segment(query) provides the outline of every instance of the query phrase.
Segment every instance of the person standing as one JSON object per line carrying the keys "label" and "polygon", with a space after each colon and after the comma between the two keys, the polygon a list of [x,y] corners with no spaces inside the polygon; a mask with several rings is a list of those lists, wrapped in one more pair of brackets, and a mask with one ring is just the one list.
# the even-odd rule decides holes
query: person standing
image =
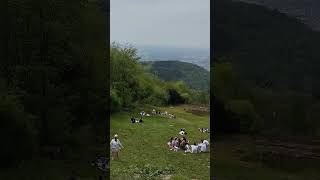
{"label": "person standing", "polygon": [[115,134],[113,139],[112,139],[110,143],[110,147],[112,152],[112,160],[119,159],[119,154],[118,154],[120,150],[120,149],[124,148],[121,143],[119,139],[118,140],[118,136],[119,135]]}

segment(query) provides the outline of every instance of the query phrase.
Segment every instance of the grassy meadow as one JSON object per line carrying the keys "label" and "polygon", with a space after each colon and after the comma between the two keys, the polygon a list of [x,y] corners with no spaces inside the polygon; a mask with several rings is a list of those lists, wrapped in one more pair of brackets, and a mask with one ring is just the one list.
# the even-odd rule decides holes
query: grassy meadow
{"label": "grassy meadow", "polygon": [[[198,115],[186,112],[185,110],[186,106],[178,106],[171,108],[157,108],[158,110],[167,111],[176,115],[176,119],[171,119],[157,115],[157,116],[144,117],[144,123],[132,124],[130,120],[132,114],[124,112],[118,113],[111,115],[110,139],[117,133],[124,148],[119,154],[120,160],[118,161],[111,161],[111,170],[110,168],[111,179],[130,179],[134,178],[141,179],[196,179],[201,180],[210,179],[210,153],[191,154],[189,153],[185,155],[182,151],[175,152],[168,149],[167,144],[170,137],[178,136],[181,128],[185,128],[187,133],[186,137],[191,143],[195,142],[199,142],[202,138],[210,140],[210,133],[202,133],[198,131],[198,128],[203,127],[209,128],[210,124],[209,113]],[[139,117],[137,110],[134,117]],[[152,112],[144,109],[148,113]]]}

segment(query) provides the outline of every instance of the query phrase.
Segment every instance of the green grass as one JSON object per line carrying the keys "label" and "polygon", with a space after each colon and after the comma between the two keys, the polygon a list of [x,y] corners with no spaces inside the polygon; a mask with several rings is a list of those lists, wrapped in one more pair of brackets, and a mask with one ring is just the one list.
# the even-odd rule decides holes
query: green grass
{"label": "green grass", "polygon": [[[120,161],[111,161],[111,179],[125,179],[131,177],[137,177],[149,179],[152,178],[161,178],[160,174],[165,174],[172,179],[197,179],[201,180],[210,179],[210,153],[190,154],[184,155],[183,151],[177,152],[170,151],[167,146],[167,143],[170,137],[178,136],[180,128],[186,128],[187,133],[187,139],[191,142],[198,142],[203,138],[209,140],[210,135],[207,133],[202,133],[198,131],[198,127],[209,127],[209,114],[201,116],[185,112],[183,106],[170,108],[162,108],[162,111],[166,110],[170,113],[174,113],[177,117],[175,120],[157,116],[146,117],[144,123],[140,124],[131,124],[130,119],[130,114],[126,113],[118,113],[111,116],[111,138],[116,132],[119,136],[119,138],[124,147],[124,148],[120,153]],[[142,171],[139,176],[139,171]]]}

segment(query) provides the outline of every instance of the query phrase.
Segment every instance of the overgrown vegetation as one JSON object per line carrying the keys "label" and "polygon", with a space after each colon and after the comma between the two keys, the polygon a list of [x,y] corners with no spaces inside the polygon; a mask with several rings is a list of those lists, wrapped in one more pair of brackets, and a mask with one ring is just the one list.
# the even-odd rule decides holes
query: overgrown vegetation
{"label": "overgrown vegetation", "polygon": [[114,43],[111,46],[111,84],[110,89],[111,107],[113,112],[122,110],[124,108],[133,108],[141,104],[146,104],[159,106],[168,105],[174,105],[188,103],[197,103],[208,104],[209,100],[209,94],[207,91],[206,93],[188,88],[183,81],[168,82],[161,80],[155,75],[149,71],[147,67],[139,62],[140,58],[137,54],[137,50],[132,47],[127,47]]}
{"label": "overgrown vegetation", "polygon": [[[215,57],[212,74],[213,83],[211,87],[214,91],[215,99],[214,103],[216,119],[216,129],[221,132],[261,133],[267,135],[293,135],[320,136],[320,124],[317,119],[320,115],[319,110],[318,87],[319,81],[317,81],[319,64],[317,60],[320,56],[317,44],[320,33],[313,31],[297,20],[276,11],[271,11],[260,6],[226,0],[219,0],[216,4],[216,21],[215,42]],[[233,15],[228,14],[233,11]]]}
{"label": "overgrown vegetation", "polygon": [[[40,155],[42,150],[46,147],[74,147],[74,145],[83,143],[88,141],[77,135],[85,127],[91,127],[85,136],[91,137],[104,135],[100,127],[104,127],[108,103],[107,74],[108,64],[106,60],[108,56],[107,52],[108,42],[101,37],[106,37],[106,16],[99,2],[89,2],[80,0],[60,1],[34,0],[8,1],[8,25],[1,30],[5,33],[7,47],[1,49],[4,55],[0,62],[0,114],[1,124],[0,128],[2,147],[0,151],[1,165],[7,166]],[[93,138],[88,142],[95,142]]]}
{"label": "overgrown vegetation", "polygon": [[143,63],[150,66],[150,71],[157,75],[159,78],[165,81],[173,81],[182,80],[189,88],[198,90],[199,91],[209,92],[210,81],[209,83],[210,72],[203,68],[197,65],[190,63],[178,61],[154,61],[148,62],[149,61]]}
{"label": "overgrown vegetation", "polygon": [[253,87],[237,76],[231,64],[225,63],[217,63],[214,68],[213,75],[215,94],[215,99],[214,103],[216,118],[216,127],[217,131],[224,132],[260,133],[267,135],[296,135],[319,136],[320,130],[320,125],[317,120],[320,115],[319,108],[319,102],[311,96],[292,91],[282,92],[278,92],[271,89],[266,89],[257,87]]}

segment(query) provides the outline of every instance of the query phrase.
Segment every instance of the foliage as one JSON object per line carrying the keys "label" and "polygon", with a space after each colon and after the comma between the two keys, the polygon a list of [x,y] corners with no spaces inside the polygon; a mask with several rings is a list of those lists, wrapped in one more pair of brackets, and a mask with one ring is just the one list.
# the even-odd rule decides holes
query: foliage
{"label": "foliage", "polygon": [[[312,30],[306,25],[275,10],[270,10],[261,6],[227,0],[220,0],[216,2],[215,21],[216,28],[215,35],[215,61],[213,65],[212,82],[211,87],[214,91],[214,106],[217,106],[216,115],[217,128],[223,131],[229,130],[235,132],[245,130],[251,132],[275,135],[318,135],[320,127],[316,120],[318,115],[314,108],[318,106],[319,82],[314,80],[319,76],[318,72],[320,55],[317,50],[320,33]],[[229,12],[234,12],[231,17]]]}
{"label": "foliage", "polygon": [[36,147],[36,140],[37,130],[35,126],[34,117],[30,114],[25,111],[18,98],[14,95],[8,94],[4,92],[0,92],[0,117],[1,121],[0,122],[1,126],[0,130],[0,134],[2,145],[0,152],[0,156],[1,162],[0,166],[6,166],[10,165],[21,158],[31,157]]}
{"label": "foliage", "polygon": [[[216,19],[215,24],[216,30],[213,37],[217,37],[214,42],[215,51],[215,57],[224,62],[231,62],[241,77],[254,85],[263,86],[268,82],[272,82],[272,88],[279,90],[286,90],[301,91],[317,95],[319,90],[319,82],[314,80],[319,76],[318,70],[320,65],[318,61],[320,54],[318,50],[318,42],[320,39],[320,33],[314,31],[306,25],[299,21],[275,10],[270,10],[262,6],[227,0],[218,0],[214,11]],[[231,16],[229,12],[234,12]]]}
{"label": "foliage", "polygon": [[150,71],[155,74],[161,79],[167,81],[183,81],[189,88],[198,90],[207,91],[208,93],[209,87],[209,72],[205,69],[201,67],[191,63],[176,61],[155,61],[151,62],[143,62],[144,64],[149,65],[150,65]]}
{"label": "foliage", "polygon": [[214,80],[215,97],[213,106],[216,121],[217,131],[234,132],[251,132],[278,135],[317,135],[320,127],[316,120],[318,115],[314,108],[317,108],[319,102],[313,97],[297,92],[290,91],[284,92],[252,86],[237,76],[237,74],[230,63],[217,63],[213,72]]}
{"label": "foliage", "polygon": [[[111,108],[112,112],[121,110],[121,108],[134,108],[134,106],[141,104],[146,104],[160,106],[171,104],[174,105],[188,103],[208,103],[208,96],[204,93],[195,93],[193,97],[190,94],[198,90],[190,90],[183,81],[173,81],[167,82],[159,79],[159,77],[150,72],[150,66],[140,62],[140,58],[137,54],[137,50],[133,47],[120,45],[112,42],[110,51],[111,53],[111,80],[110,93],[112,107]],[[200,97],[202,98],[193,98],[195,97]]]}
{"label": "foliage", "polygon": [[88,125],[94,127],[92,134],[102,135],[96,130],[104,124],[108,104],[107,73],[108,65],[106,60],[108,42],[102,38],[106,36],[106,17],[99,3],[76,0],[64,1],[32,0],[8,1],[8,22],[7,27],[10,31],[6,32],[7,48],[0,50],[5,50],[7,57],[0,60],[0,77],[2,81],[0,95],[2,100],[0,113],[3,130],[3,150],[2,155],[20,161],[30,158],[37,149],[41,150],[45,146],[62,146],[68,143],[68,139],[73,136],[72,132],[77,131],[81,126]]}

